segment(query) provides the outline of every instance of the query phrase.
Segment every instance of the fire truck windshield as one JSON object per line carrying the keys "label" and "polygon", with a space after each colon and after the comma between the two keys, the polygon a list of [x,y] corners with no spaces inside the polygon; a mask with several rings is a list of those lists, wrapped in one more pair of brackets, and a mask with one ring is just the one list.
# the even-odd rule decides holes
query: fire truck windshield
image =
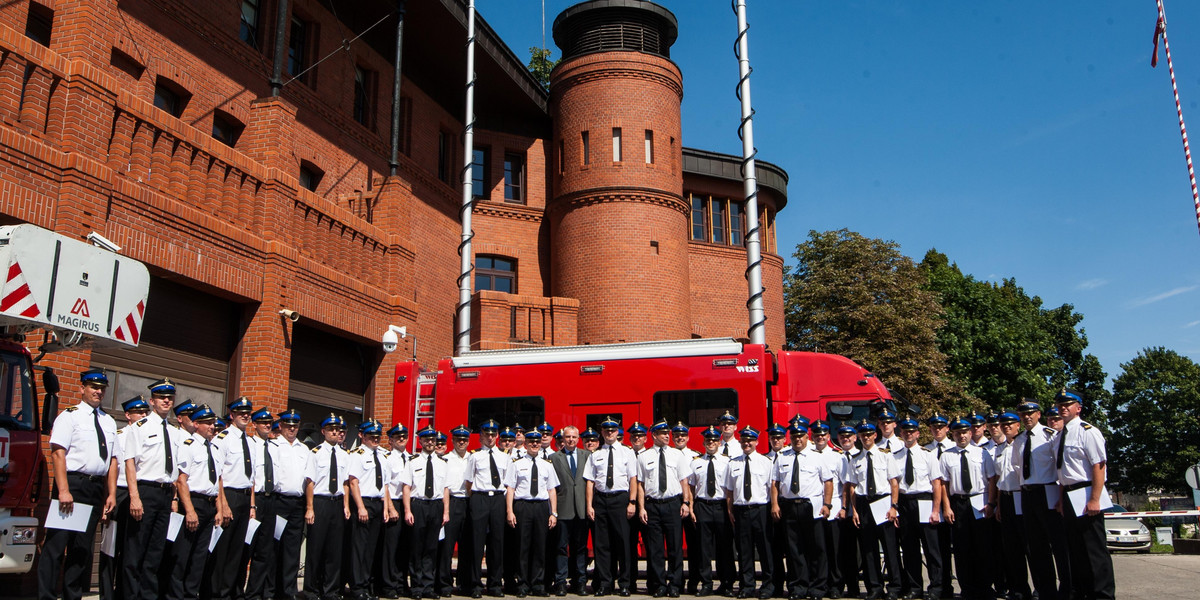
{"label": "fire truck windshield", "polygon": [[[872,407],[875,401],[863,400],[861,401],[845,401],[829,402],[826,406],[827,414],[826,418],[831,428],[835,432],[844,423],[855,425],[864,420],[874,423],[872,415]],[[895,411],[894,403],[888,399],[887,404],[889,409]]]}
{"label": "fire truck windshield", "polygon": [[33,395],[32,378],[22,354],[7,352],[0,352],[0,383],[3,387],[0,401],[0,427],[11,430],[33,430],[35,425],[34,418],[36,404]]}

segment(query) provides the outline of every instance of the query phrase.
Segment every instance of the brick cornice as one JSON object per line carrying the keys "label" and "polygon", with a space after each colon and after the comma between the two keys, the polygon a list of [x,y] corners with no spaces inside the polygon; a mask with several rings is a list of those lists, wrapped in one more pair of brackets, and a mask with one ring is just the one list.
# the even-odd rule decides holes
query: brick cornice
{"label": "brick cornice", "polygon": [[641,203],[661,206],[672,209],[686,216],[690,210],[690,206],[683,200],[682,196],[656,189],[621,186],[623,187],[607,187],[591,188],[556,197],[550,205],[549,211],[569,210],[578,207],[604,203],[623,202]]}
{"label": "brick cornice", "polygon": [[530,207],[525,205],[480,201],[475,204],[474,214],[478,215],[531,222],[541,222],[545,216],[542,209]]}

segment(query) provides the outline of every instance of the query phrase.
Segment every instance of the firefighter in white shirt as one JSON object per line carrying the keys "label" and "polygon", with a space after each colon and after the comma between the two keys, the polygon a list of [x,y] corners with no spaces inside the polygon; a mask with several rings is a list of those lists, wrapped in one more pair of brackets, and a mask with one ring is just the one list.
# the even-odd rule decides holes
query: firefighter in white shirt
{"label": "firefighter in white shirt", "polygon": [[520,542],[515,575],[516,595],[521,598],[531,593],[536,596],[546,596],[545,573],[546,540],[549,530],[555,526],[557,518],[557,494],[555,490],[559,484],[553,465],[540,456],[542,434],[535,429],[524,434],[525,451],[520,457],[514,458],[506,473],[504,483],[506,490],[506,520]]}
{"label": "firefighter in white shirt", "polygon": [[214,565],[210,582],[213,600],[224,600],[241,596],[247,569],[248,556],[243,550],[245,536],[250,519],[258,519],[254,494],[254,455],[247,432],[250,426],[253,409],[252,403],[246,396],[241,396],[228,405],[232,425],[216,435],[213,441],[224,458],[223,464],[217,464],[222,480],[223,507],[227,523],[210,557]]}
{"label": "firefighter in white shirt", "polygon": [[324,442],[311,450],[306,470],[306,522],[309,526],[305,573],[305,587],[309,595],[328,600],[338,597],[342,587],[341,566],[341,549],[345,522],[350,516],[346,487],[349,477],[349,457],[339,444],[346,425],[341,417],[331,414],[320,423]]}
{"label": "firefighter in white shirt", "polygon": [[[938,538],[938,546],[942,561],[942,592],[948,595],[953,592],[953,559],[952,526],[943,516],[940,523],[936,526]],[[949,421],[946,417],[936,412],[925,420],[934,440],[924,446],[932,451],[939,462],[946,451],[955,446],[954,440],[949,437]]]}
{"label": "firefighter in white shirt", "polygon": [[1022,520],[1026,544],[1031,581],[1040,598],[1069,597],[1071,577],[1063,517],[1048,501],[1047,496],[1058,492],[1056,457],[1051,444],[1058,431],[1041,424],[1041,406],[1035,401],[1027,399],[1016,408],[1025,430],[1013,442],[1013,464],[1021,489]]}
{"label": "firefighter in white shirt", "polygon": [[413,528],[412,541],[415,551],[410,562],[410,597],[417,600],[436,597],[433,592],[437,541],[439,530],[449,519],[449,492],[446,481],[447,467],[444,459],[435,454],[436,432],[429,426],[417,432],[422,451],[410,460],[403,478],[403,509],[405,522]]}
{"label": "firefighter in white shirt", "polygon": [[[773,550],[773,589],[782,594],[787,588],[788,571],[785,561],[787,542],[786,536],[787,532],[785,527],[771,527],[769,542]],[[777,423],[772,423],[765,431],[768,443],[767,452],[763,455],[775,465],[780,454],[787,447],[788,429]]]}
{"label": "firefighter in white shirt", "polygon": [[904,442],[900,437],[896,435],[897,423],[897,416],[895,412],[885,407],[879,413],[876,418],[876,423],[878,430],[878,439],[876,445],[878,448],[894,453],[904,446]]}
{"label": "firefighter in white shirt", "polygon": [[499,425],[495,420],[489,419],[480,425],[480,440],[483,446],[470,454],[463,476],[469,500],[469,509],[473,547],[468,581],[471,587],[470,593],[473,598],[480,598],[485,590],[482,577],[482,562],[486,553],[488,568],[486,591],[490,596],[497,597],[502,594],[504,555],[504,535],[506,512],[503,481],[511,460],[497,445]]}
{"label": "firefighter in white shirt", "polygon": [[[305,493],[306,471],[311,450],[297,438],[302,415],[293,408],[277,414],[281,434],[274,440],[279,452],[270,451],[274,467],[277,517],[285,522],[284,529],[274,545],[277,555],[275,584],[276,598],[291,599],[298,597],[297,579],[300,562],[300,552],[304,537],[306,504]],[[273,536],[275,523],[266,524]]]}
{"label": "firefighter in white shirt", "polygon": [[[699,452],[688,447],[690,435],[690,428],[680,420],[671,430],[671,445],[684,454],[688,462],[688,472],[684,475],[690,475],[690,466],[692,460],[700,456]],[[700,564],[699,559],[699,553],[688,552],[686,592],[694,595],[698,589]],[[683,538],[687,548],[693,548],[699,546],[699,541],[694,521],[690,516],[681,519],[683,530]]]}
{"label": "firefighter in white shirt", "polygon": [[[115,539],[112,557],[102,552],[99,561],[100,571],[99,578],[99,600],[112,600],[125,597],[123,590],[123,570],[122,563],[129,509],[128,483],[125,476],[124,468],[125,434],[130,426],[145,417],[150,411],[149,405],[140,395],[122,403],[127,426],[117,430],[115,452],[117,461],[116,482],[116,505],[104,528],[115,527]],[[195,405],[188,402],[189,411],[195,411]]]}
{"label": "firefighter in white shirt", "polygon": [[718,451],[723,457],[731,459],[737,456],[740,447],[737,438],[736,440],[737,430],[738,418],[727,410],[724,414],[717,418],[717,426],[721,433],[720,445]]}
{"label": "firefighter in white shirt", "polygon": [[281,453],[279,444],[270,439],[274,416],[267,408],[261,408],[250,415],[255,436],[248,439],[251,449],[254,477],[255,518],[260,524],[254,534],[249,550],[251,562],[245,588],[245,596],[250,599],[273,598],[276,594],[277,554],[275,550],[274,527],[276,521],[278,496],[276,489],[279,472],[276,468],[275,457]]}
{"label": "firefighter in white shirt", "polygon": [[352,528],[350,588],[351,597],[357,600],[367,600],[377,582],[373,573],[377,549],[381,547],[384,520],[390,517],[394,509],[391,502],[385,465],[387,452],[378,446],[383,430],[378,421],[371,419],[360,423],[358,430],[361,445],[349,455],[349,489],[352,501],[351,506],[352,510],[350,522]]}
{"label": "firefighter in white shirt", "polygon": [[[877,427],[863,420],[856,428],[862,450],[848,457],[843,497],[852,510],[850,518],[859,529],[859,546],[868,600],[897,596],[900,586],[899,570],[900,566],[896,532],[900,469],[890,452],[876,446]],[[876,506],[880,503],[890,504],[881,523],[876,516]],[[878,566],[880,562],[879,549],[881,544],[883,549],[883,560],[887,575],[886,587]]]}
{"label": "firefighter in white shirt", "polygon": [[[898,520],[899,526],[899,544],[902,551],[902,575],[901,596],[907,598],[922,596],[927,600],[939,600],[942,596],[943,569],[949,566],[942,564],[937,528],[941,518],[941,486],[935,487],[932,482],[940,477],[940,463],[934,451],[919,445],[920,430],[918,421],[910,418],[898,424],[905,445],[892,453],[900,468]],[[922,565],[922,545],[929,578],[928,590],[923,586]],[[921,520],[922,504],[928,504],[929,514],[925,521]]]}
{"label": "firefighter in white shirt", "polygon": [[404,597],[409,595],[408,575],[411,552],[411,527],[405,523],[401,513],[403,488],[402,478],[411,457],[405,446],[409,438],[409,429],[404,425],[398,422],[387,433],[391,449],[386,456],[388,484],[392,504],[396,511],[383,525],[383,554],[381,572],[380,593],[381,597]]}
{"label": "firefighter in white shirt", "polygon": [[773,465],[769,459],[756,452],[759,434],[753,427],[746,426],[738,433],[742,454],[730,460],[725,479],[726,503],[734,529],[738,546],[740,583],[739,598],[751,598],[755,596],[755,553],[757,550],[762,581],[756,597],[763,599],[772,597],[774,593],[773,572],[773,554],[770,542],[769,490]]}
{"label": "firefighter in white shirt", "polygon": [[784,545],[775,549],[787,555],[789,568],[787,579],[788,594],[791,600],[807,598],[820,599],[827,593],[828,569],[824,536],[820,524],[828,518],[833,494],[833,474],[825,458],[808,448],[808,427],[799,421],[794,421],[789,430],[791,445],[779,455],[774,465],[771,493],[771,516],[785,533]]}
{"label": "firefighter in white shirt", "polygon": [[[833,486],[828,517],[817,521],[817,528],[824,541],[824,547],[827,554],[826,563],[827,567],[826,592],[831,596],[845,588],[842,569],[843,558],[842,553],[843,544],[847,543],[842,540],[841,527],[845,514],[842,502],[844,467],[844,460],[841,450],[831,443],[831,432],[829,424],[822,419],[811,423],[808,430],[812,441],[810,451],[819,456],[831,473]],[[856,553],[852,552],[849,561],[857,565]]]}
{"label": "firefighter in white shirt", "polygon": [[710,426],[702,432],[706,452],[692,461],[691,470],[688,480],[693,500],[692,519],[696,525],[699,542],[698,549],[700,567],[698,574],[699,585],[696,594],[701,597],[713,594],[712,561],[716,560],[719,587],[714,591],[721,596],[732,596],[735,577],[732,526],[726,504],[726,492],[724,486],[729,460],[719,453],[721,431],[714,426]]}
{"label": "firefighter in white shirt", "polygon": [[1023,518],[1016,503],[1020,494],[1020,476],[1015,463],[1021,457],[1015,453],[1017,435],[1020,429],[1020,417],[1011,412],[1003,412],[996,415],[997,424],[991,439],[997,443],[993,451],[994,474],[989,483],[989,501],[996,524],[994,529],[1002,548],[1002,561],[1009,598],[1013,600],[1029,600],[1032,594],[1029,586]]}
{"label": "firefighter in white shirt", "polygon": [[988,594],[988,579],[986,575],[986,544],[979,525],[987,512],[984,497],[986,482],[994,468],[990,456],[979,447],[971,444],[971,425],[966,419],[958,419],[949,424],[956,446],[943,453],[940,463],[943,492],[943,516],[952,525],[955,568],[962,598],[969,600],[984,599]]}
{"label": "firefighter in white shirt", "polygon": [[636,476],[637,472],[635,453],[617,441],[620,425],[611,417],[607,417],[600,423],[603,444],[590,455],[584,473],[587,480],[586,499],[588,517],[595,522],[594,537],[596,584],[596,596],[602,596],[613,592],[615,583],[617,595],[629,597],[630,593],[629,519],[635,515],[637,500]]}
{"label": "firefighter in white shirt", "polygon": [[470,440],[470,429],[461,424],[450,431],[452,448],[442,456],[447,465],[447,485],[450,495],[449,520],[446,524],[444,538],[439,540],[438,553],[436,592],[442,596],[452,595],[454,591],[454,572],[452,566],[452,560],[457,546],[459,558],[458,582],[460,590],[469,590],[470,587],[466,565],[470,564],[469,540],[468,501],[464,477],[470,454],[467,450]]}
{"label": "firefighter in white shirt", "polygon": [[650,428],[654,446],[640,453],[638,459],[638,486],[639,518],[644,527],[647,558],[647,577],[649,588],[654,596],[679,597],[683,584],[682,519],[690,515],[690,492],[685,482],[690,473],[690,458],[669,445],[672,427],[664,420],[660,420]]}
{"label": "firefighter in white shirt", "polygon": [[221,483],[217,467],[221,459],[214,450],[212,442],[216,415],[208,406],[202,405],[191,413],[191,421],[196,430],[196,435],[185,440],[179,449],[179,475],[176,483],[181,511],[185,520],[177,536],[174,549],[175,563],[167,597],[171,600],[195,599],[199,597],[208,556],[208,547],[218,513]]}

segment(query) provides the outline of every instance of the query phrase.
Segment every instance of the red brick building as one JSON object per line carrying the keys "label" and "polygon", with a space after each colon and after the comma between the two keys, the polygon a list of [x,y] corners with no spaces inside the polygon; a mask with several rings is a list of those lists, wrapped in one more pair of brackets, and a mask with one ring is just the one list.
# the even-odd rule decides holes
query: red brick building
{"label": "red brick building", "polygon": [[[0,6],[0,223],[28,222],[80,238],[96,230],[149,267],[153,277],[140,348],[61,352],[43,362],[73,372],[89,364],[109,368],[114,381],[110,410],[163,374],[179,382],[182,395],[218,406],[241,394],[277,410],[297,406],[309,420],[335,410],[357,423],[365,413],[391,424],[391,367],[414,353],[426,366],[452,353],[462,187],[466,4],[464,0],[288,0],[177,2],[169,0],[13,0]],[[744,219],[738,157],[684,148],[680,117],[684,76],[668,55],[678,33],[674,15],[650,2],[598,0],[571,7],[555,21],[554,34],[564,56],[546,92],[481,16],[477,24],[474,247],[475,269],[471,347],[487,348],[746,335]],[[786,203],[786,173],[759,161],[768,344],[783,346],[782,265],[775,246],[774,216]],[[415,334],[398,352],[384,355],[377,340],[390,323]],[[397,157],[392,161],[392,107],[398,108]],[[398,53],[401,73],[398,102],[392,102]],[[275,51],[279,23],[283,23],[282,52]],[[300,313],[295,323],[279,314],[284,309]],[[402,48],[396,50],[402,5]]]}

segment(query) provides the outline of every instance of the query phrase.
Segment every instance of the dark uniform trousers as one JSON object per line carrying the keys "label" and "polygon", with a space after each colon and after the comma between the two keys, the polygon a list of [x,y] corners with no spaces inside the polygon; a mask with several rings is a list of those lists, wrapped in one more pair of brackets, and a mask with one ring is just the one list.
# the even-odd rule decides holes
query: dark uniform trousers
{"label": "dark uniform trousers", "polygon": [[275,563],[275,598],[292,598],[298,596],[298,574],[300,562],[300,552],[304,537],[306,501],[303,496],[278,495],[275,499],[276,516],[286,520],[286,525],[278,541],[273,540],[274,523],[270,524],[273,546],[277,556]]}
{"label": "dark uniform trousers", "polygon": [[823,597],[828,589],[828,566],[824,535],[819,522],[813,518],[813,508],[811,500],[807,498],[789,499],[780,498],[781,520],[779,529],[784,530],[786,551],[788,560],[787,587],[790,597]]}
{"label": "dark uniform trousers", "polygon": [[694,595],[699,586],[699,579],[700,561],[701,553],[696,550],[699,546],[699,539],[697,527],[690,516],[681,518],[683,537],[687,551],[687,592]]}
{"label": "dark uniform trousers", "polygon": [[[409,595],[408,575],[411,541],[411,527],[406,524],[402,514],[399,519],[383,524],[383,549],[380,596],[405,596]],[[402,500],[393,497],[393,503],[397,510],[402,512]]]}
{"label": "dark uniform trousers", "polygon": [[255,533],[249,552],[251,561],[245,588],[245,597],[256,600],[274,598],[277,594],[277,562],[279,557],[275,549],[274,530],[278,511],[277,502],[279,495],[275,493],[256,493],[255,500],[256,504],[255,518],[260,524]]}
{"label": "dark uniform trousers", "polygon": [[651,591],[666,588],[679,592],[683,587],[682,553],[682,524],[680,517],[682,502],[681,495],[659,500],[647,497],[645,503],[648,521],[644,528],[647,559],[647,580]]}
{"label": "dark uniform trousers", "polygon": [[1000,491],[999,502],[1000,520],[995,529],[999,531],[1002,541],[1005,578],[1009,600],[1030,600],[1031,592],[1028,582],[1028,572],[1026,560],[1026,545],[1024,531],[1023,516],[1017,514],[1015,499],[1012,492]]}
{"label": "dark uniform trousers", "polygon": [[248,554],[245,550],[245,538],[250,515],[250,488],[225,488],[225,498],[232,515],[231,521],[227,523],[209,558],[212,573],[210,582],[211,596],[212,600],[224,600],[242,597],[248,559]]}
{"label": "dark uniform trousers", "polygon": [[548,500],[514,500],[514,514],[518,523],[514,531],[520,541],[517,571],[515,577],[518,594],[527,594],[531,592],[536,596],[545,593],[544,580],[546,541],[548,532],[548,522],[551,512]]}
{"label": "dark uniform trousers", "polygon": [[612,590],[614,583],[621,589],[629,589],[630,579],[629,568],[630,564],[629,551],[629,520],[626,516],[630,498],[628,490],[607,493],[593,492],[593,508],[595,515],[595,535],[594,540],[596,587],[601,590]]}
{"label": "dark uniform trousers", "polygon": [[628,534],[629,554],[629,565],[624,569],[629,575],[629,585],[628,589],[632,592],[636,592],[637,588],[637,581],[639,577],[639,558],[642,553],[640,546],[645,546],[645,528],[640,519],[640,516],[635,512],[635,516],[629,520]]}
{"label": "dark uniform trousers", "polygon": [[208,547],[213,529],[213,523],[216,513],[216,502],[214,497],[191,492],[190,497],[198,519],[198,524],[195,531],[189,531],[186,524],[181,524],[174,546],[175,563],[169,586],[168,600],[195,599],[199,597],[208,556]]}
{"label": "dark uniform trousers", "polygon": [[116,493],[116,506],[113,513],[110,517],[110,526],[117,526],[113,557],[101,552],[99,560],[99,600],[115,600],[125,597],[122,586],[122,561],[128,525],[129,494],[126,488],[118,487]]}
{"label": "dark uniform trousers", "polygon": [[774,556],[770,542],[772,534],[769,525],[769,505],[733,505],[734,527],[737,542],[740,590],[743,594],[755,591],[755,550],[757,549],[762,580],[759,596],[768,597],[774,594]]}
{"label": "dark uniform trousers", "polygon": [[[439,541],[437,567],[436,590],[439,595],[448,595],[453,593],[454,583],[454,572],[452,562],[456,546],[458,547],[460,569],[469,564],[470,554],[466,550],[469,545],[469,529],[465,528],[468,514],[468,499],[463,497],[450,496],[449,519],[445,526],[445,534],[443,539]],[[458,579],[459,587],[464,590],[470,587],[464,572],[460,573]]]}
{"label": "dark uniform trousers", "polygon": [[175,493],[175,486],[171,484],[161,484],[138,481],[139,496],[143,507],[143,516],[139,521],[130,517],[123,562],[125,575],[124,584],[125,598],[153,600],[159,596],[160,568],[167,545],[165,540],[171,512],[171,503]]}
{"label": "dark uniform trousers", "polygon": [[[50,600],[58,597],[55,592],[61,567],[63,587],[62,596],[65,600],[78,600],[89,587],[90,570],[95,533],[107,494],[106,482],[103,476],[93,476],[77,473],[67,473],[67,479],[70,492],[75,504],[86,504],[92,507],[87,528],[83,533],[57,529],[47,529],[38,570],[39,598]],[[56,488],[55,497],[59,494]]]}
{"label": "dark uniform trousers", "polygon": [[862,567],[860,563],[859,546],[859,530],[854,526],[850,513],[850,507],[846,507],[846,518],[834,522],[839,543],[839,547],[836,554],[840,569],[842,585],[850,596],[858,593]]}
{"label": "dark uniform trousers", "polygon": [[433,593],[436,552],[439,532],[442,526],[443,505],[441,496],[432,499],[418,498],[411,498],[410,505],[414,520],[412,528],[412,544],[415,551],[411,556],[411,592],[414,596],[419,593],[428,597]]}
{"label": "dark uniform trousers", "polygon": [[961,597],[965,600],[990,600],[985,572],[988,567],[985,557],[990,556],[983,533],[982,519],[975,519],[969,496],[959,494],[951,496],[950,503],[955,519],[952,528],[955,571],[959,584]]}
{"label": "dark uniform trousers", "polygon": [[357,519],[357,510],[351,510],[351,523],[353,543],[351,549],[352,556],[350,572],[351,576],[350,591],[354,594],[360,596],[369,594],[373,587],[373,576],[378,557],[376,550],[380,547],[383,534],[382,522],[383,508],[383,498],[362,497],[363,505],[369,514],[366,524]]}
{"label": "dark uniform trousers", "polygon": [[924,546],[924,558],[927,563],[929,582],[926,598],[940,598],[943,594],[943,567],[938,536],[938,524],[920,523],[919,500],[932,501],[932,492],[901,494],[898,505],[899,525],[899,535],[903,569],[901,593],[906,595],[912,593],[923,593],[924,589],[922,570],[922,546]]}
{"label": "dark uniform trousers", "polygon": [[1030,574],[1034,589],[1041,599],[1055,599],[1056,580],[1057,576],[1057,598],[1068,599],[1071,592],[1071,574],[1063,516],[1047,504],[1046,486],[1058,486],[1053,484],[1022,485],[1023,526],[1028,553]]}
{"label": "dark uniform trousers", "polygon": [[722,590],[731,590],[735,579],[734,559],[732,541],[733,533],[726,509],[725,500],[710,500],[697,498],[694,503],[697,533],[699,540],[695,550],[699,557],[698,580],[701,589],[710,590],[713,582],[712,561],[717,560],[717,576]]}
{"label": "dark uniform trousers", "polygon": [[334,597],[341,589],[342,540],[345,521],[343,499],[343,495],[331,496],[313,495],[314,523],[308,526],[308,539],[305,570],[305,588],[310,594],[320,597]]}
{"label": "dark uniform trousers", "polygon": [[1107,548],[1103,514],[1076,516],[1076,510],[1066,492],[1088,486],[1088,482],[1064,487],[1062,502],[1064,519],[1068,544],[1073,593],[1077,596],[1091,600],[1103,600],[1115,598],[1115,584],[1112,563]]}
{"label": "dark uniform trousers", "polygon": [[469,499],[469,509],[472,526],[473,548],[469,581],[474,590],[482,587],[482,562],[486,545],[486,554],[488,569],[486,589],[490,593],[498,593],[502,592],[504,564],[504,534],[507,508],[504,492],[473,492]]}
{"label": "dark uniform trousers", "polygon": [[885,591],[885,584],[880,568],[880,545],[883,549],[883,561],[887,572],[886,593],[893,595],[898,594],[900,589],[900,566],[898,546],[896,536],[896,527],[886,520],[883,524],[876,524],[869,504],[887,496],[885,494],[870,498],[862,496],[855,496],[856,508],[860,522],[858,538],[865,585],[868,595],[879,594]]}
{"label": "dark uniform trousers", "polygon": [[587,546],[590,525],[586,517],[581,518],[559,521],[555,528],[557,535],[557,559],[555,579],[555,584],[564,584],[568,582],[578,590],[585,585],[586,579],[588,553]]}

